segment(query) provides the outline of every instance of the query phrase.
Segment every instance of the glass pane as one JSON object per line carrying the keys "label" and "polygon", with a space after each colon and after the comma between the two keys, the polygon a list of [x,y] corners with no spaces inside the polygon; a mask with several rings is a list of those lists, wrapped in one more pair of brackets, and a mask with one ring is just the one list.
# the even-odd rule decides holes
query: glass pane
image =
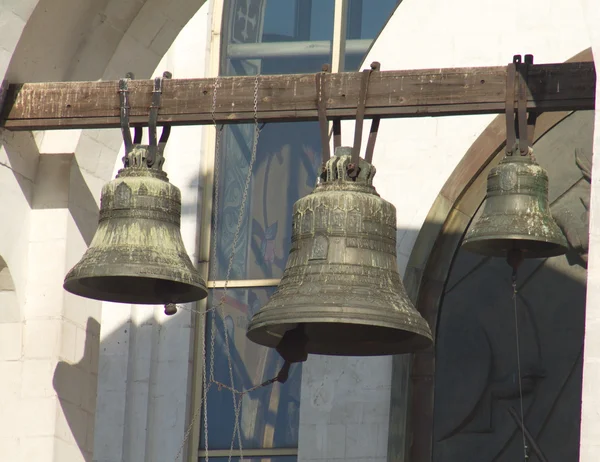
{"label": "glass pane", "polygon": [[[280,278],[284,270],[291,242],[292,207],[297,200],[311,192],[315,185],[321,157],[318,127],[317,123],[283,123],[265,126],[260,135],[256,161],[254,166],[244,214],[244,219],[230,276],[233,279],[249,279]],[[248,171],[253,130],[252,125],[230,125],[223,130],[219,187],[219,198],[217,231],[211,238],[216,239],[217,253],[216,272],[211,271],[211,278],[225,279],[242,200],[243,191]]]}
{"label": "glass pane", "polygon": [[331,62],[331,43],[333,31],[334,0],[227,0],[225,6],[225,23],[223,48],[222,75],[286,74],[291,73],[318,72],[324,63]]}
{"label": "glass pane", "polygon": [[[283,362],[275,350],[259,346],[246,339],[246,331],[249,320],[268,299],[275,288],[253,288],[251,289],[230,289],[227,293],[222,312],[224,319],[209,312],[207,316],[207,367],[210,372],[211,340],[212,321],[215,320],[214,380],[231,386],[229,363],[225,344],[224,329],[227,329],[232,373],[236,390],[248,389],[276,376],[282,366]],[[288,379],[285,384],[276,383],[256,390],[244,395],[241,404],[239,421],[241,425],[242,446],[248,449],[282,447],[297,447],[299,411],[301,364],[296,364],[291,367]],[[208,390],[208,449],[229,449],[234,431],[235,416],[232,392],[213,383]],[[209,295],[209,306],[219,302],[224,291],[215,289]],[[201,433],[201,447],[204,447],[204,429]],[[237,435],[234,440],[234,449],[239,447]]]}
{"label": "glass pane", "polygon": [[370,7],[369,1],[361,0],[349,0],[347,24],[347,36],[345,60],[345,70],[350,71],[358,70],[362,62],[365,58],[372,43],[377,37],[401,0],[377,0],[377,8]]}

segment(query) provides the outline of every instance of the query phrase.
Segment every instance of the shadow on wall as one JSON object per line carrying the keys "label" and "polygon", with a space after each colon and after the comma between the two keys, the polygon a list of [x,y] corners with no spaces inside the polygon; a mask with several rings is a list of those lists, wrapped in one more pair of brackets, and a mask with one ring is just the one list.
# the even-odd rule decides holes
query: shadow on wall
{"label": "shadow on wall", "polygon": [[[410,372],[412,382],[407,392],[405,379],[399,377],[407,372],[397,368],[392,391],[392,408],[390,424],[390,457],[405,461],[404,450],[429,446],[432,453],[427,460],[446,462],[473,460],[504,462],[522,460],[524,429],[529,458],[533,460],[579,460],[579,426],[581,414],[582,357],[585,321],[587,245],[575,248],[577,243],[569,239],[570,248],[567,255],[546,259],[525,260],[519,269],[515,310],[510,268],[504,259],[479,256],[459,248],[463,233],[447,233],[436,241],[437,253],[428,264],[417,307],[435,330],[435,356],[431,366],[423,361]],[[572,191],[574,195],[564,194],[552,210],[555,215],[566,205],[575,212],[580,191]],[[412,405],[414,412],[425,416],[419,426],[406,428],[406,416]],[[426,221],[422,230],[434,242],[441,225]],[[435,281],[449,260],[452,265],[447,279]],[[580,224],[571,220],[565,234],[571,237]],[[410,288],[415,273],[423,270],[411,267],[406,285]],[[523,396],[524,426],[520,421],[520,392]],[[517,355],[515,318],[518,323],[519,365]],[[420,356],[427,357],[430,352],[424,351]]]}
{"label": "shadow on wall", "polygon": [[[517,290],[516,308],[512,300],[511,269],[503,259],[489,259],[459,250],[447,283],[439,316],[436,339],[435,399],[433,420],[434,460],[451,462],[474,459],[503,462],[523,458],[523,428],[520,422],[520,392],[523,396],[524,426],[529,457],[535,460],[577,460],[579,452],[579,426],[581,406],[582,368],[586,289],[586,270],[579,264],[571,264],[566,256],[542,260],[526,260],[519,270]],[[517,356],[517,334],[521,377],[519,382]],[[518,322],[518,335],[515,324],[515,315]]]}
{"label": "shadow on wall", "polygon": [[[189,357],[183,348],[189,348],[190,319],[183,311],[161,323],[153,317],[155,306],[140,306],[142,317],[139,323],[134,313],[127,322],[122,323],[100,342],[99,337],[100,324],[91,317],[88,321],[83,358],[76,363],[60,360],[54,372],[53,382],[66,422],[64,427],[58,427],[59,438],[76,443],[82,458],[73,460],[174,460],[183,439],[186,417],[193,409],[185,407],[190,397]],[[298,413],[289,411],[290,401],[298,404],[301,367],[295,365],[290,374],[290,380],[284,385],[276,384],[246,395],[241,410],[244,434],[244,448],[261,447],[270,433],[275,433],[275,443],[285,436],[292,438],[292,446],[297,444]],[[232,347],[234,383],[239,390],[275,376],[282,363],[274,350],[252,348],[255,357],[248,358],[248,349],[238,345],[238,334],[234,333]],[[210,440],[213,448],[228,449],[234,429],[235,415],[230,391],[212,386],[209,397]],[[218,321],[216,334],[215,379],[230,384],[227,360],[222,352],[224,347],[222,324]],[[236,330],[245,338],[245,328]],[[273,410],[273,399],[281,403]],[[92,370],[96,363],[99,377]],[[116,304],[108,309],[122,308]],[[130,309],[127,305],[123,305],[124,310]]]}
{"label": "shadow on wall", "polygon": [[99,208],[94,197],[86,183],[76,157],[74,157],[72,164],[70,175],[70,189],[77,192],[69,195],[69,210],[73,219],[87,246],[89,246],[92,240],[98,225]]}
{"label": "shadow on wall", "polygon": [[67,441],[72,440],[69,434],[59,434],[69,429],[86,462],[92,462],[94,427],[94,417],[96,406],[98,375],[98,359],[100,344],[100,325],[94,318],[88,318],[85,334],[84,347],[84,354],[80,361],[74,364],[64,361],[58,363],[54,372],[53,385],[60,403],[68,427],[57,427],[58,436]]}
{"label": "shadow on wall", "polygon": [[[516,308],[512,299],[511,270],[503,259],[482,258],[459,248],[444,289],[441,306],[437,319],[435,389],[433,428],[433,461],[450,462],[475,459],[502,462],[520,459],[523,454],[523,437],[527,444],[530,458],[537,460],[578,460],[582,378],[582,357],[585,323],[589,214],[592,150],[593,116],[592,111],[572,113],[536,143],[539,164],[547,169],[550,180],[549,198],[552,213],[569,243],[567,255],[546,259],[526,260],[518,272]],[[519,356],[521,371],[520,382],[517,372],[517,329],[515,315],[518,321]],[[520,392],[523,396],[524,426],[520,422]]]}
{"label": "shadow on wall", "polygon": [[39,157],[39,149],[31,132],[11,132],[7,130],[0,130],[0,139],[1,147],[6,154],[8,163],[3,165],[11,170],[22,192],[23,196],[27,201],[31,209],[33,206],[33,192],[35,181]]}

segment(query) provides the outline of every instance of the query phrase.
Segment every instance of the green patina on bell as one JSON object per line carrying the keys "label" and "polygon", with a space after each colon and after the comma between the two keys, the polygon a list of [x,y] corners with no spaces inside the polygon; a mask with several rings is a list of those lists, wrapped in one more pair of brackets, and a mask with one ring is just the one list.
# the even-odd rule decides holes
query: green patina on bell
{"label": "green patina on bell", "polygon": [[531,147],[526,155],[506,155],[499,165],[490,171],[487,182],[487,194],[482,214],[476,223],[469,229],[462,244],[467,250],[484,255],[498,257],[507,257],[510,252],[518,251],[523,258],[537,258],[557,256],[565,253],[567,249],[567,241],[550,212],[548,197],[548,177],[546,171],[533,159]]}
{"label": "green patina on bell", "polygon": [[183,303],[203,299],[207,294],[206,284],[192,263],[185,249],[180,231],[181,195],[178,188],[169,183],[166,173],[160,169],[162,162],[156,162],[152,168],[146,164],[149,146],[135,145],[124,168],[119,171],[117,177],[103,187],[98,228],[90,245],[80,261],[70,270],[65,279],[64,287],[67,291],[86,298],[123,303],[148,304],[162,304]]}
{"label": "green patina on bell", "polygon": [[432,342],[432,334],[427,323],[414,307],[405,290],[397,268],[396,249],[396,211],[394,206],[380,197],[371,183],[376,169],[369,163],[360,158],[358,177],[350,178],[348,172],[351,168],[351,148],[339,147],[335,156],[327,161],[324,177],[312,193],[296,202],[293,209],[292,245],[283,277],[276,291],[265,306],[254,315],[249,325],[247,335],[253,342],[277,349],[287,360],[303,361],[308,353],[358,356],[408,353],[430,346]]}

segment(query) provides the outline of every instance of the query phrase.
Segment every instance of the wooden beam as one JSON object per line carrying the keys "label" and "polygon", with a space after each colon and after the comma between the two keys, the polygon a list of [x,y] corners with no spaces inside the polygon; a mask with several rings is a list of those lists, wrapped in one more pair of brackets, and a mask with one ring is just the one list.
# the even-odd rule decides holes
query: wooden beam
{"label": "wooden beam", "polygon": [[[502,113],[504,109],[506,67],[480,67],[376,72],[372,74],[366,106],[366,118],[376,116],[388,118]],[[71,82],[10,84],[0,124],[10,130],[45,130],[58,129],[113,128],[119,126],[119,101],[117,81]],[[593,62],[532,65],[528,73],[528,107],[540,111],[584,110],[594,108],[596,78]],[[258,119],[263,122],[281,122],[301,120],[317,120],[315,74],[259,76]],[[214,79],[176,79],[164,81],[158,124],[197,125],[213,123],[211,111]],[[215,119],[217,123],[245,123],[254,121],[254,95],[255,77],[221,77],[216,100]],[[351,119],[355,117],[361,73],[340,73],[327,75],[324,91],[330,118]],[[130,84],[131,124],[147,125],[152,87],[152,80],[134,80]]]}

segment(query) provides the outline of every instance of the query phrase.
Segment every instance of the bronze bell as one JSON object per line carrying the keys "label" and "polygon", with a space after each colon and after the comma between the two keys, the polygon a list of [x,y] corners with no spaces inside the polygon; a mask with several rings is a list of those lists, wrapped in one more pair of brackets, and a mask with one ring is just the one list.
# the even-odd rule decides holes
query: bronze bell
{"label": "bronze bell", "polygon": [[[296,202],[293,209],[293,226],[292,245],[283,277],[276,291],[265,306],[254,315],[248,327],[247,337],[253,342],[278,349],[286,359],[295,355],[292,361],[303,360],[307,353],[335,355],[382,355],[408,353],[428,346],[433,342],[429,325],[415,309],[406,293],[397,270],[396,249],[396,211],[393,205],[379,197],[372,184],[375,168],[363,159],[359,161],[358,177],[352,179],[348,173],[351,166],[351,148],[339,147],[335,156],[328,160],[323,178],[312,193]],[[280,342],[287,332],[285,339],[295,335],[295,345],[302,343],[303,351],[289,352],[285,342]]]}
{"label": "bronze bell", "polygon": [[162,161],[151,168],[146,164],[149,146],[135,145],[128,155],[129,160],[114,179],[103,187],[98,228],[89,247],[78,264],[70,270],[65,279],[64,288],[71,293],[93,299],[116,302],[142,304],[172,304],[196,301],[207,296],[206,284],[187,256],[180,232],[181,198],[179,189],[168,182],[167,174],[159,168]]}
{"label": "bronze bell", "polygon": [[550,212],[548,197],[548,177],[546,172],[532,157],[530,147],[525,155],[509,152],[499,164],[489,172],[487,183],[487,196],[481,216],[472,228],[467,232],[462,245],[468,250],[482,255],[498,257],[508,257],[509,253],[517,251],[522,258],[539,258],[557,256],[565,253],[567,249],[566,239],[556,223]]}

